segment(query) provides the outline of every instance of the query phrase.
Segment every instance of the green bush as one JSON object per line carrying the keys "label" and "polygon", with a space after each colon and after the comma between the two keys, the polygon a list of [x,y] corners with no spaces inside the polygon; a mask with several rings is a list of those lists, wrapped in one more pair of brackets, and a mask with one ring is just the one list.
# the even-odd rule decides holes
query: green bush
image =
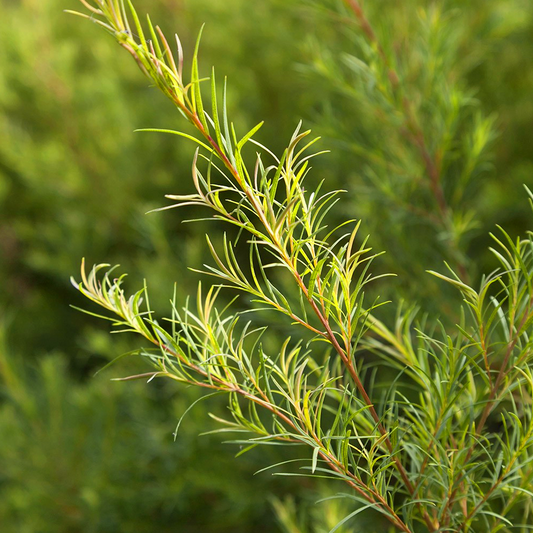
{"label": "green bush", "polygon": [[[100,376],[82,385],[69,375],[65,357],[57,354],[40,358],[38,365],[29,366],[8,351],[3,341],[0,345],[0,379],[1,383],[0,430],[3,436],[0,446],[1,489],[0,518],[3,531],[33,533],[78,531],[97,532],[205,531],[222,532],[272,531],[275,524],[269,501],[256,487],[253,476],[259,458],[251,456],[240,461],[238,469],[227,464],[232,458],[218,438],[208,437],[198,438],[199,429],[209,424],[208,416],[198,412],[189,416],[175,443],[171,430],[172,420],[178,420],[194,398],[192,394],[178,397],[167,387],[147,387],[143,384],[109,384],[108,379]],[[265,479],[262,484],[264,492],[281,494],[295,487],[281,487],[279,481]],[[217,413],[217,405],[211,402],[210,407]]]}
{"label": "green bush", "polygon": [[[372,273],[376,255],[359,233],[360,223],[348,219],[329,229],[326,219],[337,203],[339,193],[308,182],[309,160],[320,154],[309,150],[317,142],[298,126],[280,157],[254,138],[264,124],[260,123],[242,135],[228,117],[226,83],[221,93],[211,70],[209,99],[204,98],[198,61],[199,37],[186,75],[182,43],[171,44],[148,16],[144,29],[131,2],[100,0],[90,4],[82,0],[92,19],[107,30],[134,59],[143,73],[168,97],[196,133],[150,128],[149,132],[170,133],[196,142],[192,173],[194,192],[166,195],[173,203],[159,210],[197,205],[234,230],[221,240],[206,236],[212,262],[199,271],[218,282],[207,291],[199,284],[194,303],[172,295],[170,314],[162,319],[150,305],[146,286],[128,297],[123,288],[124,279],[106,264],[96,265],[87,273],[83,262],[78,291],[103,309],[101,317],[111,321],[117,332],[135,332],[153,345],[137,350],[155,369],[126,379],[164,378],[228,397],[229,418],[215,417],[246,451],[272,445],[302,448],[297,459],[288,457],[268,468],[283,469],[276,474],[343,481],[347,491],[334,496],[352,502],[352,509],[329,530],[334,532],[359,515],[369,518],[379,512],[397,531],[496,531],[530,526],[533,433],[532,398],[533,234],[513,240],[501,227],[491,248],[497,267],[476,281],[462,240],[475,227],[472,197],[487,160],[484,152],[494,136],[491,118],[485,118],[462,80],[472,59],[461,46],[470,29],[453,12],[434,5],[420,11],[415,34],[410,19],[403,23],[415,43],[400,55],[389,41],[380,40],[358,0],[345,1],[367,42],[355,37],[363,57],[343,56],[350,77],[328,56],[323,63],[329,82],[358,106],[360,118],[353,145],[366,162],[367,179],[379,200],[370,214],[382,225],[381,235],[396,245],[392,254],[395,266],[406,279],[405,288],[392,293],[397,312],[393,319],[381,313],[386,273]],[[421,291],[420,266],[431,267],[435,255],[447,260],[445,274],[427,269],[436,281],[429,291]],[[280,519],[288,531],[299,530],[289,504],[277,504]],[[218,295],[228,287],[249,298],[249,309],[235,298],[224,306]],[[283,334],[268,318],[275,314],[286,317],[289,333]],[[402,219],[411,220],[416,237],[402,240]],[[409,304],[422,297],[424,314],[401,303],[402,292]],[[340,116],[333,120],[333,130],[350,139]],[[462,302],[448,296],[454,290]]]}
{"label": "green bush", "polygon": [[[268,472],[251,478],[250,473],[280,459],[259,449],[232,462],[232,447],[219,445],[220,437],[194,437],[198,432],[215,427],[200,404],[184,421],[176,444],[170,438],[175,423],[200,392],[173,385],[105,384],[109,370],[92,380],[93,372],[117,354],[139,347],[128,336],[109,338],[105,326],[72,311],[67,305],[84,306],[67,282],[82,255],[92,262],[122,263],[132,274],[132,287],[149,279],[153,308],[163,309],[177,279],[176,300],[183,303],[196,276],[184,267],[209,262],[209,252],[201,243],[207,230],[218,247],[225,229],[233,240],[233,230],[206,222],[182,225],[179,219],[205,217],[205,210],[190,208],[179,217],[145,211],[162,205],[164,193],[194,193],[189,176],[194,147],[165,135],[132,133],[138,127],[174,128],[177,119],[139,76],[134,63],[121,61],[111,40],[101,39],[95,25],[78,24],[60,10],[77,7],[79,2],[2,2],[0,39],[0,134],[7,142],[0,143],[0,291],[0,313],[9,316],[8,344],[24,365],[7,357],[1,379],[4,394],[0,417],[7,438],[0,454],[4,500],[0,520],[14,531],[106,530],[176,529],[176,522],[196,531],[250,530],[274,530],[267,494],[277,494],[274,507],[287,531],[327,531],[354,509],[352,501],[333,500],[313,508],[313,502],[343,489],[316,485],[306,478],[301,484],[271,483]],[[445,2],[439,7],[420,0],[398,3],[376,1],[362,6],[374,37],[348,2],[293,0],[289,2],[270,0],[255,6],[241,0],[198,0],[138,2],[139,13],[147,9],[170,33],[178,27],[185,51],[192,50],[200,24],[207,22],[200,73],[207,76],[215,63],[219,81],[228,74],[227,111],[239,132],[250,130],[257,118],[268,118],[257,139],[280,155],[298,120],[307,119],[332,152],[315,159],[305,187],[310,192],[325,177],[324,191],[340,187],[349,191],[328,215],[331,227],[354,216],[363,220],[359,234],[370,233],[373,249],[388,251],[371,265],[374,272],[400,274],[366,286],[366,302],[403,299],[403,311],[393,304],[377,310],[381,319],[399,336],[408,333],[405,311],[416,305],[432,324],[438,315],[453,338],[453,324],[460,321],[460,293],[423,273],[427,268],[442,272],[443,258],[454,268],[467,270],[470,285],[480,287],[481,275],[496,268],[487,234],[499,222],[513,235],[522,235],[531,223],[521,183],[529,183],[533,161],[527,135],[533,114],[531,99],[533,36],[529,2],[520,0]],[[405,96],[431,155],[443,154],[442,182],[449,209],[439,220],[432,190],[424,184],[427,166],[405,126]],[[265,352],[272,353],[294,328],[280,316],[270,314],[258,322],[271,328],[263,338]],[[69,422],[42,429],[44,455],[36,444],[36,429],[56,388],[57,416]],[[366,368],[365,385],[374,381],[378,396],[382,393],[374,374],[376,345],[360,352]],[[106,441],[113,453],[92,455],[81,469],[74,469],[87,441],[99,450]],[[131,363],[113,371],[113,376],[145,371],[141,364]],[[240,264],[248,263],[247,244],[242,237],[235,249]],[[380,365],[377,375],[386,387],[397,371]],[[385,530],[372,515],[358,526],[364,531]],[[222,398],[213,397],[208,409],[225,418]],[[56,457],[68,473],[60,476],[43,456]],[[459,175],[469,178],[468,187],[459,195],[453,192]],[[391,86],[390,66],[397,72],[401,87]],[[488,428],[498,433],[503,425],[492,416]],[[288,295],[294,293],[282,275],[278,280]],[[166,491],[170,486],[175,504],[170,511]],[[470,161],[476,138],[481,151]],[[108,404],[115,418],[96,407]],[[188,470],[184,473],[181,454],[186,453]],[[241,297],[238,312],[250,305]],[[284,489],[296,495],[284,501]],[[148,468],[143,456],[155,458]],[[154,487],[155,474],[163,487]]]}
{"label": "green bush", "polygon": [[[174,139],[136,134],[132,130],[147,125],[171,126],[173,122],[164,101],[156,102],[133,65],[118,60],[113,43],[95,39],[97,27],[72,25],[72,18],[62,10],[77,4],[60,0],[41,2],[1,2],[0,47],[0,136],[5,142],[0,143],[0,274],[5,281],[0,286],[0,316],[8,325],[9,361],[24,360],[13,368],[11,381],[1,374],[3,435],[14,435],[4,439],[0,457],[4,472],[1,526],[15,531],[118,530],[174,530],[178,522],[189,530],[230,531],[268,530],[274,527],[270,502],[247,483],[259,467],[256,455],[231,464],[235,451],[214,438],[195,438],[211,421],[196,414],[182,430],[176,444],[171,434],[190,401],[197,399],[197,391],[184,391],[178,400],[168,389],[137,387],[133,390],[108,386],[109,372],[93,379],[93,374],[120,351],[129,351],[136,345],[127,339],[111,341],[98,321],[88,322],[68,306],[81,304],[68,280],[84,255],[92,262],[107,259],[126,264],[159,282],[153,285],[153,299],[163,304],[176,279],[183,281],[178,290],[185,290],[191,278],[185,264],[202,260],[205,255],[195,238],[203,226],[181,225],[157,213],[145,216],[183,174],[189,175],[192,148],[175,146]],[[222,34],[210,52],[225,60],[228,76],[233,74],[245,92],[255,90],[258,81],[252,70],[247,77],[234,75],[237,58],[258,43],[257,27],[263,28],[263,40],[273,36],[269,13],[276,8],[270,4],[257,11],[254,32],[245,24],[246,16],[229,17],[244,1],[217,3],[182,2],[180,11],[170,3],[149,4],[155,16],[174,25],[185,20],[192,30],[188,41],[194,43],[196,30],[209,12],[231,23],[242,45],[229,51]],[[245,125],[251,112],[287,115],[290,101],[255,98],[228,103]],[[46,407],[38,402],[55,392],[59,423],[43,429],[43,442],[39,443],[34,430]],[[260,48],[255,64],[289,65],[294,59]],[[29,412],[20,407],[17,386],[34,405]],[[76,468],[91,444],[95,446],[84,467]],[[148,149],[152,155],[139,165],[135,154]],[[62,458],[61,474],[55,471],[53,458]],[[222,408],[214,397],[209,405],[215,413]],[[268,477],[263,492],[281,492],[269,487]],[[171,397],[171,404],[161,411],[160,405]],[[162,480],[161,487],[152,485],[156,476]],[[199,464],[211,466],[200,474]],[[297,26],[288,17],[283,24]],[[73,511],[62,516],[63,507]]]}

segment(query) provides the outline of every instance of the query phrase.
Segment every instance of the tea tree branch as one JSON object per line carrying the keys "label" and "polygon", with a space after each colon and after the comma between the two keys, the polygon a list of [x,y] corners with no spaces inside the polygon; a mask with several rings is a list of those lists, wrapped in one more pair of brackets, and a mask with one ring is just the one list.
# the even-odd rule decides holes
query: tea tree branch
{"label": "tea tree branch", "polygon": [[[380,57],[386,67],[391,88],[396,100],[401,102],[401,109],[404,115],[405,129],[409,142],[418,150],[429,179],[429,186],[439,213],[439,222],[442,227],[449,229],[451,213],[451,209],[446,199],[442,185],[441,166],[441,158],[436,154],[432,154],[427,145],[425,134],[416,115],[415,111],[401,84],[400,77],[392,65],[371,24],[366,16],[362,7],[358,0],[345,0],[346,5],[351,9],[370,43],[376,47]],[[459,272],[463,280],[469,280],[469,275],[462,254],[459,250],[455,250]],[[450,241],[450,246],[456,246],[455,242]],[[432,218],[431,213],[427,213],[427,217]],[[409,208],[417,210],[416,205]]]}
{"label": "tea tree branch", "polygon": [[[456,328],[448,329],[437,321],[400,306],[392,329],[377,317],[376,305],[365,304],[364,292],[369,283],[382,276],[373,276],[369,268],[376,256],[358,234],[359,224],[350,220],[329,231],[325,221],[340,191],[324,192],[321,185],[311,192],[304,189],[314,142],[299,125],[280,158],[254,139],[262,122],[240,137],[227,115],[225,84],[221,99],[213,71],[210,77],[211,98],[208,106],[204,100],[198,62],[199,40],[192,58],[189,81],[184,80],[185,58],[178,36],[174,46],[148,18],[146,34],[130,1],[121,0],[81,0],[91,15],[83,15],[108,30],[133,57],[141,69],[172,102],[197,132],[197,137],[178,131],[150,129],[187,138],[198,145],[192,164],[193,194],[170,194],[167,209],[192,205],[211,210],[215,219],[232,225],[247,239],[248,257],[244,260],[227,234],[219,244],[206,237],[213,263],[202,268],[220,284],[204,293],[200,284],[195,300],[179,304],[174,293],[170,316],[159,320],[150,307],[146,287],[128,297],[123,288],[124,276],[114,278],[108,265],[96,265],[87,273],[82,263],[81,282],[73,285],[106,312],[98,317],[110,320],[116,331],[131,331],[145,338],[152,347],[139,349],[155,370],[124,379],[166,378],[228,395],[230,420],[216,420],[244,437],[236,442],[248,449],[275,442],[302,446],[311,455],[297,474],[343,481],[351,492],[345,495],[363,506],[339,523],[370,507],[384,515],[396,530],[406,533],[444,531],[497,531],[510,512],[520,508],[525,521],[528,511],[520,496],[529,496],[533,455],[531,400],[533,396],[533,238],[514,241],[504,232],[493,251],[501,269],[482,280],[478,291],[467,283],[463,265],[449,275],[431,273],[460,291],[464,301]],[[411,103],[403,98],[399,77],[357,0],[346,0],[388,70],[389,83],[401,103],[410,140],[424,163],[441,221],[445,226],[451,210],[442,191],[439,156],[431,154]],[[217,302],[222,288],[232,288],[262,306],[287,316],[292,326],[291,336],[283,339],[261,323],[259,309],[250,321],[230,303],[221,312]],[[363,348],[375,356],[372,365],[387,365],[387,372],[375,379],[367,377],[370,365],[359,355]],[[252,144],[257,154],[251,163],[244,153]]]}

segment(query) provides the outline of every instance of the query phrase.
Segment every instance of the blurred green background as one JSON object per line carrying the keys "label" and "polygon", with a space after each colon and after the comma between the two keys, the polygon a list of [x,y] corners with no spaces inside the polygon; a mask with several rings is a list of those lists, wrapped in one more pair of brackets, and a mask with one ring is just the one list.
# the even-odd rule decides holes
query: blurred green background
{"label": "blurred green background", "polygon": [[[181,224],[181,220],[199,215],[192,211],[144,214],[165,204],[164,194],[188,191],[193,146],[169,136],[133,132],[137,127],[183,128],[183,122],[164,97],[151,88],[128,56],[95,25],[62,12],[79,8],[77,0],[0,0],[0,374],[0,527],[3,532],[147,531],[222,532],[281,531],[275,512],[301,514],[299,528],[286,531],[308,531],[306,511],[324,490],[312,483],[252,473],[276,460],[275,454],[255,451],[235,459],[237,447],[198,433],[216,428],[206,411],[224,414],[224,402],[216,398],[198,406],[184,419],[176,442],[172,436],[176,423],[199,392],[164,383],[116,383],[109,379],[144,367],[141,361],[123,362],[95,376],[95,372],[118,355],[136,347],[136,339],[108,335],[108,325],[70,308],[88,306],[70,284],[69,276],[78,277],[80,261],[118,263],[129,273],[132,290],[148,279],[153,307],[165,310],[175,282],[183,300],[198,278],[186,268],[207,261],[203,235],[222,231],[211,223]],[[311,187],[325,178],[327,189],[344,188],[349,192],[333,216],[340,220],[360,216],[376,250],[388,250],[376,268],[399,273],[399,278],[376,291],[417,302],[430,312],[440,304],[431,300],[433,284],[422,275],[426,268],[440,269],[448,251],[438,230],[407,217],[384,186],[393,171],[381,161],[393,161],[400,168],[417,167],[371,84],[349,65],[352,55],[372,64],[375,54],[340,1],[265,0],[256,4],[241,0],[138,0],[135,6],[170,33],[178,30],[186,52],[191,50],[202,23],[206,23],[201,52],[203,74],[215,64],[219,79],[228,75],[229,113],[240,132],[266,119],[259,140],[279,155],[300,119],[323,138],[319,147],[332,152],[315,160]],[[487,234],[497,222],[516,235],[532,226],[522,183],[533,183],[533,3],[528,0],[477,0],[440,2],[443,11],[435,24],[429,19],[435,2],[416,0],[398,3],[382,0],[367,4],[368,14],[385,46],[402,59],[398,67],[420,112],[437,119],[425,121],[427,139],[437,139],[448,115],[435,112],[442,88],[469,96],[451,140],[458,157],[477,116],[493,122],[494,133],[476,164],[464,201],[478,222],[458,245],[475,278],[492,269]],[[283,511],[271,498],[291,497]],[[401,191],[410,202],[413,184]]]}

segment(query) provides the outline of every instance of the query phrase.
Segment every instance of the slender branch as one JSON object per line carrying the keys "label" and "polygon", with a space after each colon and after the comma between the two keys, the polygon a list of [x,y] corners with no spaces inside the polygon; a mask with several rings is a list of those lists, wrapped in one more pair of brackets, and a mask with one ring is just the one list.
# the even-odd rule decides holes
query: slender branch
{"label": "slender branch", "polygon": [[[305,423],[303,415],[295,417],[302,422],[301,427],[275,404],[271,400],[268,395],[259,385],[253,375],[248,376],[254,388],[256,393],[252,392],[232,381],[228,381],[206,370],[186,357],[181,351],[173,349],[159,341],[156,336],[152,336],[145,327],[139,327],[125,315],[120,313],[120,308],[113,308],[107,304],[103,306],[117,314],[129,324],[133,330],[155,345],[167,355],[180,361],[180,363],[206,380],[202,382],[192,378],[188,379],[174,375],[166,369],[164,360],[161,364],[162,370],[126,377],[119,380],[128,380],[163,376],[184,383],[218,391],[237,394],[266,409],[290,428],[298,433],[304,433],[313,438],[319,449],[319,454],[331,470],[345,477],[344,481],[350,486],[362,497],[371,504],[380,506],[385,512],[385,516],[397,529],[406,533],[413,533],[411,529],[404,523],[384,497],[367,485],[324,448],[321,439]],[[84,294],[91,295],[96,302],[104,292],[100,284],[97,294],[90,293],[91,287],[85,286],[82,291]],[[301,440],[281,435],[265,435],[277,440],[285,442],[301,442]]]}
{"label": "slender branch", "polygon": [[464,523],[467,524],[475,515],[479,510],[488,500],[501,484],[505,478],[511,472],[514,465],[533,434],[533,425],[530,425],[529,431],[527,433],[523,438],[521,443],[507,464],[504,470],[494,484],[486,491],[481,499],[473,509],[468,514],[465,518]]}
{"label": "slender branch", "polygon": [[[514,503],[519,496],[524,494],[519,490],[515,490],[510,498],[508,499],[504,508],[499,514],[500,515],[496,520],[490,532],[491,533],[499,531],[499,526],[501,522],[503,517],[507,514],[514,504]],[[533,478],[533,467],[531,467],[525,477],[521,486],[526,487],[530,486]]]}
{"label": "slender branch", "polygon": [[[527,308],[515,333],[509,342],[498,374],[490,393],[478,423],[476,425],[474,435],[477,437],[481,436],[488,418],[497,404],[502,395],[506,391],[501,391],[500,387],[503,381],[512,369],[507,368],[509,361],[519,339],[522,330],[527,321],[530,317],[531,309],[533,306],[533,293],[529,299]],[[453,503],[459,487],[456,487],[448,499],[445,506],[445,512],[449,509]],[[476,441],[471,445],[466,456],[465,463],[471,458],[476,446]],[[509,326],[511,333],[513,328],[513,321],[511,321]]]}
{"label": "slender branch", "polygon": [[[199,115],[197,108],[191,106],[168,45],[161,31],[156,28],[165,47],[170,68],[155,55],[153,44],[149,43],[151,52],[137,44],[131,36],[127,22],[122,19],[115,10],[112,10],[110,22],[114,22],[116,31],[121,37],[118,41],[134,58],[143,72],[150,77],[161,77],[159,85],[206,141],[242,190],[253,208],[272,243],[278,251],[283,261],[290,269],[298,284],[326,331],[318,333],[329,340],[341,358],[370,411],[382,436],[384,436],[388,449],[392,452],[392,445],[367,392],[346,352],[341,347],[328,321],[311,297],[294,263],[288,255],[286,248],[269,222],[256,196],[236,167],[230,160],[222,147],[210,134],[204,118]],[[412,492],[413,488],[399,459],[395,456],[394,461],[398,470],[408,489]],[[164,72],[169,72],[172,77],[177,77],[178,88],[169,85],[164,77]],[[245,394],[250,400],[272,410],[267,401]],[[272,411],[288,424],[293,426],[292,421],[281,412]],[[206,372],[198,366],[188,366],[202,375],[207,376]],[[227,389],[228,385],[220,378],[208,376]],[[379,504],[390,510],[384,499],[380,497]],[[400,522],[400,530],[409,531],[407,527]],[[243,395],[242,390],[230,389],[229,390]],[[290,240],[291,246],[294,238],[291,234]],[[152,67],[157,74],[152,74]],[[372,503],[377,502],[369,498]],[[311,327],[312,331],[318,331]]]}
{"label": "slender branch", "polygon": [[[411,144],[417,148],[425,167],[429,180],[429,186],[437,206],[441,223],[448,228],[450,208],[447,202],[442,186],[440,164],[437,157],[432,156],[427,144],[424,133],[417,119],[411,103],[408,98],[402,94],[399,75],[390,63],[389,59],[369,21],[366,16],[362,7],[358,0],[345,0],[346,5],[351,8],[368,40],[377,48],[378,52],[388,71],[388,76],[393,92],[400,98],[407,128],[407,137]],[[462,279],[468,280],[469,276],[464,262],[461,258],[461,252],[454,246],[458,255],[455,259]]]}

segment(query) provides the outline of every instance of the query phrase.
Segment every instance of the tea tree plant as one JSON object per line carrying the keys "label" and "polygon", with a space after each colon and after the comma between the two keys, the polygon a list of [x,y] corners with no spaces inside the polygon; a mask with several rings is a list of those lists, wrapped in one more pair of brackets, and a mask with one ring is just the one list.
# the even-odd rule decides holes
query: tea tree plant
{"label": "tea tree plant", "polygon": [[[133,57],[142,71],[173,103],[198,134],[168,131],[198,144],[191,170],[196,193],[167,195],[174,202],[164,209],[194,205],[236,231],[219,243],[206,240],[214,262],[201,271],[215,278],[217,284],[206,290],[199,285],[196,295],[186,302],[171,301],[171,315],[160,319],[150,307],[146,286],[129,297],[123,288],[124,275],[116,277],[109,265],[95,265],[88,273],[83,263],[78,290],[104,310],[102,317],[111,321],[115,329],[139,334],[153,346],[138,349],[154,370],[125,379],[164,377],[206,389],[206,394],[227,394],[230,419],[216,418],[226,430],[241,435],[237,442],[246,449],[268,445],[298,445],[302,456],[264,467],[286,470],[285,475],[304,475],[344,482],[347,492],[337,495],[353,503],[353,509],[330,531],[335,531],[360,514],[376,512],[387,518],[393,530],[413,533],[420,531],[504,531],[531,525],[531,482],[533,475],[533,428],[531,410],[533,387],[531,327],[533,323],[533,240],[531,235],[514,240],[501,228],[494,237],[494,256],[500,267],[473,286],[461,272],[430,273],[460,292],[464,302],[457,325],[449,329],[434,319],[399,309],[395,323],[388,326],[379,319],[381,301],[365,298],[366,287],[382,275],[372,275],[371,267],[376,255],[358,233],[359,222],[349,220],[332,229],[326,222],[339,197],[339,191],[328,191],[325,183],[310,191],[304,186],[315,141],[299,125],[281,157],[254,139],[262,123],[240,136],[226,113],[226,83],[220,94],[213,70],[209,80],[199,77],[198,38],[188,77],[185,73],[185,55],[178,37],[171,43],[149,19],[144,27],[130,1],[121,0],[80,0],[88,11],[82,15],[105,28]],[[283,315],[292,334],[283,339],[269,328],[264,314],[270,311]],[[252,304],[243,311],[237,299],[222,305],[221,291],[230,288],[247,297]],[[444,211],[445,193],[430,172],[430,188]],[[210,84],[209,100],[202,92]],[[360,4],[349,2],[356,14]],[[240,251],[248,249],[245,261]]]}
{"label": "tea tree plant", "polygon": [[[441,300],[437,309],[428,304],[437,290],[444,299],[448,296],[438,285],[438,279],[429,279],[423,272],[429,268],[439,268],[445,259],[465,281],[480,271],[477,262],[469,264],[468,246],[479,225],[477,208],[484,194],[477,194],[489,167],[490,155],[487,149],[495,137],[493,116],[484,113],[474,91],[466,82],[466,76],[479,61],[481,51],[494,45],[490,34],[479,38],[480,29],[494,14],[495,5],[473,18],[474,4],[453,10],[454,2],[432,3],[423,7],[424,2],[395,3],[382,10],[379,2],[367,3],[364,10],[358,1],[346,1],[346,10],[328,9],[329,1],[321,0],[321,9],[332,25],[340,26],[339,37],[333,36],[334,43],[318,38],[309,47],[313,60],[303,69],[306,76],[321,88],[316,128],[337,145],[336,158],[344,173],[358,174],[351,192],[353,209],[364,219],[364,228],[371,228],[373,245],[388,251],[384,261],[401,276],[394,288],[394,298],[400,294],[409,301],[424,300],[426,309],[442,314],[444,307]],[[427,242],[422,248],[412,236],[414,232]],[[449,306],[456,307],[455,295],[450,294]],[[404,228],[402,232],[389,230],[392,225]],[[422,5],[417,12],[415,4]]]}

